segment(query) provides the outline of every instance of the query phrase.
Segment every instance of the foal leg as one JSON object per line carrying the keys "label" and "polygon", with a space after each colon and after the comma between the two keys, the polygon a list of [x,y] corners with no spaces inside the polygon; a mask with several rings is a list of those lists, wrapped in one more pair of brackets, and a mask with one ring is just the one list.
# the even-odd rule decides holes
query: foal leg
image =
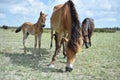
{"label": "foal leg", "polygon": [[37,35],[35,35],[35,42],[34,47],[36,50],[37,44]]}
{"label": "foal leg", "polygon": [[26,53],[26,48],[25,44],[27,37],[27,35],[24,31],[23,33],[23,43],[24,49],[24,53]]}
{"label": "foal leg", "polygon": [[41,44],[41,38],[42,34],[39,34],[38,36],[38,40],[39,52],[40,56],[41,56],[40,52]]}
{"label": "foal leg", "polygon": [[[37,53],[36,52],[37,42],[37,35],[35,35],[35,39],[34,48],[35,50],[33,54]],[[35,56],[35,55],[34,54],[34,56]]]}

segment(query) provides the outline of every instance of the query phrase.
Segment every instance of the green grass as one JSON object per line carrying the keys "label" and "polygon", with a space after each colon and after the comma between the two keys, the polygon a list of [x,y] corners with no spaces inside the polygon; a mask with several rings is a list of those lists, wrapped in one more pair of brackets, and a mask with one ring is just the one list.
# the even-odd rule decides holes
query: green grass
{"label": "green grass", "polygon": [[54,52],[54,45],[53,48],[51,50],[49,49],[50,41],[50,32],[44,33],[43,32],[42,39],[41,51],[42,57],[38,56],[33,56],[32,53],[35,53],[34,46],[34,36],[30,36],[28,37],[26,45],[28,49],[27,50],[27,54],[23,54],[22,36],[22,32],[15,34],[13,29],[6,30],[0,29],[0,80],[120,80],[120,32],[112,33],[94,33],[94,34],[92,38],[92,47],[88,49],[86,49],[83,47],[81,53],[76,55],[76,59],[74,65],[74,70],[71,72],[64,72],[64,71],[66,64],[66,59],[63,59],[62,51],[59,55],[58,55],[55,63],[55,67],[53,68],[51,68],[47,66],[50,62]]}

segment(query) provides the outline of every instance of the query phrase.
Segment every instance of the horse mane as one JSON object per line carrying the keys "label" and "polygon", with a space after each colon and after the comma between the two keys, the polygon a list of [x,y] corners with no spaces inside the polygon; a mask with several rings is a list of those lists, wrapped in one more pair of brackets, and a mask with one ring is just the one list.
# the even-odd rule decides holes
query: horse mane
{"label": "horse mane", "polygon": [[80,28],[81,30],[80,26],[80,22],[78,18],[78,15],[73,2],[70,0],[66,3],[68,3],[70,10],[72,22],[71,20],[71,29],[70,40],[68,41],[68,45],[67,45],[70,49],[76,53],[78,49],[77,43],[79,43],[79,39],[81,35]]}
{"label": "horse mane", "polygon": [[[85,18],[82,23],[82,34],[86,35],[87,33],[88,35],[87,31],[89,28],[89,23],[87,21],[89,20],[86,20],[90,18]],[[85,24],[86,24],[86,25],[85,26]]]}
{"label": "horse mane", "polygon": [[40,27],[40,22],[39,24],[41,17],[42,16],[40,16],[35,24],[38,26],[36,27]]}

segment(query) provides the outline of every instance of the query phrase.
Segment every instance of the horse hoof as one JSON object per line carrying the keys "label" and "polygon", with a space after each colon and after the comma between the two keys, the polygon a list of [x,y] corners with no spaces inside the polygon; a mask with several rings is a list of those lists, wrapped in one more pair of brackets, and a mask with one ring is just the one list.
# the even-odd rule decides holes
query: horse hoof
{"label": "horse hoof", "polygon": [[73,69],[74,68],[66,67],[66,73],[67,71],[71,72]]}
{"label": "horse hoof", "polygon": [[52,64],[47,65],[52,68],[56,67]]}

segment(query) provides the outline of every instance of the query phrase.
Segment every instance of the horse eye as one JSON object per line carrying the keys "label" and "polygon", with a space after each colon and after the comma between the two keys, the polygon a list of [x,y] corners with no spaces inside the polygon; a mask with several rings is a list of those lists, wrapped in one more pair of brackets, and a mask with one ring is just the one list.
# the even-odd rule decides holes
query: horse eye
{"label": "horse eye", "polygon": [[87,35],[84,35],[84,37],[87,37]]}

